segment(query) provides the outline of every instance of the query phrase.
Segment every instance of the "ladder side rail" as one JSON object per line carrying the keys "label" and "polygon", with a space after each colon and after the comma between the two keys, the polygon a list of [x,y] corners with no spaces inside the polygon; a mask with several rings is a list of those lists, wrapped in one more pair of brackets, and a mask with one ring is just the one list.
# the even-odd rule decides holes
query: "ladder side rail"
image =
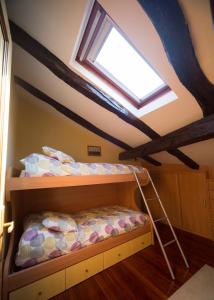
{"label": "ladder side rail", "polygon": [[[155,232],[159,243],[164,257],[169,270],[171,276],[173,280],[175,279],[175,275],[174,274],[171,266],[167,256],[160,237],[155,223],[152,216],[150,209],[148,205],[144,194],[138,178],[136,174],[136,172],[133,172],[137,183],[145,205],[149,215]],[[149,173],[148,173],[150,180],[151,180]]]}
{"label": "ladder side rail", "polygon": [[174,230],[169,219],[164,207],[162,203],[158,193],[156,189],[152,179],[149,173],[148,171],[148,173],[149,179],[151,183],[156,195],[160,205],[163,211],[169,226],[173,235],[174,239],[175,239],[180,252],[185,264],[188,269],[189,267],[189,265],[187,261],[181,246],[176,235]]}

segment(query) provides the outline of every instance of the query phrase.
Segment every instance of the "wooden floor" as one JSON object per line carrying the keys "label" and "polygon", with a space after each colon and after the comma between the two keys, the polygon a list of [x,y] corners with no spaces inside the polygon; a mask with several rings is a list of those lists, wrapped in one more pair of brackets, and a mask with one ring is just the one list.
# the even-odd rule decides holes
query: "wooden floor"
{"label": "wooden floor", "polygon": [[[157,242],[156,241],[155,246],[151,246],[121,262],[83,282],[55,297],[51,300],[103,300],[107,299],[114,300],[135,300],[166,299],[171,295],[196,272],[205,264],[207,264],[214,267],[214,243],[209,240],[185,232],[178,230],[177,234],[190,265],[190,269],[186,269],[174,244],[170,245],[167,250],[170,260],[173,264],[173,268],[176,276],[176,281],[171,280]],[[162,237],[165,241],[170,240],[166,227],[162,225],[160,229]]]}

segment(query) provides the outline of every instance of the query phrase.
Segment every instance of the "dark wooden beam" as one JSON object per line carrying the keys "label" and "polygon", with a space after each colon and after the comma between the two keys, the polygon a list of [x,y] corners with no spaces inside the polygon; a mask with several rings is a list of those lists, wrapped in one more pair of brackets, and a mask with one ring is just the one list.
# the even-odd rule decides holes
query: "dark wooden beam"
{"label": "dark wooden beam", "polygon": [[70,86],[96,103],[113,113],[126,122],[143,132],[152,139],[160,136],[153,130],[143,122],[137,118],[132,114],[124,107],[118,103],[111,97],[107,94],[96,87],[89,82],[82,78],[65,65],[63,62],[46,48],[34,39],[23,30],[14,23],[10,21],[10,25],[11,33],[13,41],[21,47],[49,69],[53,73],[62,80]]}
{"label": "dark wooden beam", "polygon": [[197,163],[191,159],[186,155],[184,153],[177,149],[172,149],[174,150],[168,150],[167,152],[172,155],[176,157],[180,160],[185,164],[191,168],[194,169],[199,169],[200,166]]}
{"label": "dark wooden beam", "polygon": [[136,157],[140,155],[148,155],[160,152],[161,151],[174,151],[175,148],[184,146],[209,139],[214,137],[214,114],[203,118],[179,129],[160,138],[135,148],[132,150],[124,152],[120,154],[120,159],[128,159]]}
{"label": "dark wooden beam", "polygon": [[[121,141],[106,133],[89,122],[77,114],[67,108],[41,91],[39,90],[22,79],[14,75],[14,79],[16,83],[17,84],[27,91],[32,95],[46,103],[50,105],[58,111],[73,121],[90,131],[94,133],[102,138],[107,140],[112,143],[124,149],[129,150],[133,149],[132,147],[125,143]],[[141,158],[152,164],[156,166],[160,166],[162,164],[156,160],[152,158],[146,156]]]}
{"label": "dark wooden beam", "polygon": [[[152,139],[160,138],[160,135],[142,121],[129,112],[126,108],[119,104],[111,97],[88,82],[75,73],[70,69],[59,59],[52,53],[42,45],[34,39],[23,30],[14,23],[10,21],[10,25],[12,37],[14,42],[16,43],[36,59],[45,66],[58,77],[70,86],[78,91],[99,105],[103,107],[109,111],[115,114],[124,121],[129,124],[133,126],[148,136]],[[184,154],[178,150],[174,155],[185,164],[192,168],[192,160],[186,156],[184,159]]]}
{"label": "dark wooden beam", "polygon": [[162,164],[158,161],[149,156],[144,156],[146,157],[142,156],[141,158],[146,161],[153,165],[157,166],[161,166]]}
{"label": "dark wooden beam", "polygon": [[157,31],[158,32],[164,46],[168,58],[181,82],[190,92],[196,99],[202,110],[205,116],[214,113],[214,86],[207,78],[204,74],[200,66],[195,53],[188,26],[181,8],[176,0],[166,0],[162,1],[158,0],[137,0],[141,5],[151,20]]}

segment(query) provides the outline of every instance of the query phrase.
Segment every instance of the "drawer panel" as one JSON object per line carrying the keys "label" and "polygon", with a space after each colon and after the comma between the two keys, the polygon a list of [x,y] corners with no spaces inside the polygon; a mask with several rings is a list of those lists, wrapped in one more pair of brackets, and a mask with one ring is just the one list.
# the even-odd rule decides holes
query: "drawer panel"
{"label": "drawer panel", "polygon": [[60,271],[54,274],[44,278],[24,287],[14,291],[10,293],[9,298],[9,300],[46,300],[64,291],[65,289],[65,270]]}
{"label": "drawer panel", "polygon": [[148,234],[145,234],[132,240],[133,253],[135,253],[141,250],[150,245],[151,245],[152,241],[152,237],[151,233],[146,233]]}
{"label": "drawer panel", "polygon": [[66,289],[67,289],[73,286],[103,270],[103,253],[100,254],[95,256],[72,266],[66,269]]}
{"label": "drawer panel", "polygon": [[85,261],[86,275],[86,279],[90,277],[103,270],[103,253],[100,254]]}
{"label": "drawer panel", "polygon": [[84,280],[85,280],[85,266],[84,262],[80,262],[80,263],[74,265],[68,268],[66,268],[66,289],[67,289],[79,283]]}
{"label": "drawer panel", "polygon": [[113,248],[105,252],[104,253],[104,269],[109,267],[117,263],[131,255],[132,255],[132,246],[130,242],[128,242]]}

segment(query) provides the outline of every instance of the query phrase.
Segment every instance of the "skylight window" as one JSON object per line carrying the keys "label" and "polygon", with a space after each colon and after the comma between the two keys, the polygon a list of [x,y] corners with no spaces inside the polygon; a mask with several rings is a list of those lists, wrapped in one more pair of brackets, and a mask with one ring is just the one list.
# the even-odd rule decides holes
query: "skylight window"
{"label": "skylight window", "polygon": [[[110,32],[95,60],[95,63],[99,64],[101,68],[105,68],[106,71],[110,73],[113,77],[123,85],[132,93],[139,99],[141,99],[147,95],[163,86],[164,84],[163,80],[159,77],[149,65],[126,40],[117,30],[113,27]],[[123,51],[118,51],[119,48]]]}
{"label": "skylight window", "polygon": [[135,107],[139,109],[143,106],[170,91],[169,87],[164,82],[154,70],[127,40],[116,25],[96,1],[92,11],[77,56],[77,60],[82,64],[110,83],[113,87],[121,92]]}

